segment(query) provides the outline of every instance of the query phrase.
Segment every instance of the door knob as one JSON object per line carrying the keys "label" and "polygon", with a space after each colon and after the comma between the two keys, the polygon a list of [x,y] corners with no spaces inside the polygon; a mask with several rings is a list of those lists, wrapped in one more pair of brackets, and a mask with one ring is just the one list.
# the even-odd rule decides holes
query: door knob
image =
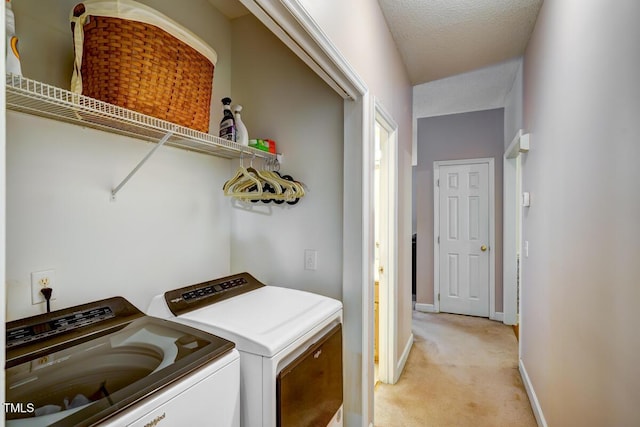
{"label": "door knob", "polygon": [[482,250],[480,251],[484,251],[483,252],[487,250],[487,246],[486,245],[482,245],[480,249]]}

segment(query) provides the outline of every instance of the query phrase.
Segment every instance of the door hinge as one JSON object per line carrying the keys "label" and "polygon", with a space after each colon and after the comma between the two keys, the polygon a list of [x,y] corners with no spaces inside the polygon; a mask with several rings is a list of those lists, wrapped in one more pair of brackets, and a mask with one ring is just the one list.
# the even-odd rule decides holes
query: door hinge
{"label": "door hinge", "polygon": [[440,244],[440,236],[438,236],[437,239],[437,243]]}
{"label": "door hinge", "polygon": [[440,303],[440,292],[438,295],[438,300]]}
{"label": "door hinge", "polygon": [[436,184],[437,187],[439,187],[439,179],[437,179]]}

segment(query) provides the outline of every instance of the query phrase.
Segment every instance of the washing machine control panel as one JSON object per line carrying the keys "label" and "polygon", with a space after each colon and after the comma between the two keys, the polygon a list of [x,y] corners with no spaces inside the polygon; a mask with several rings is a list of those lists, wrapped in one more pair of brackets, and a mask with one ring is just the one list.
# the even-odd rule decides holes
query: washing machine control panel
{"label": "washing machine control panel", "polygon": [[239,279],[230,280],[220,283],[211,284],[186,292],[182,294],[182,298],[187,302],[195,300],[211,295],[241,286],[249,282],[244,278],[237,278]]}
{"label": "washing machine control panel", "polygon": [[206,306],[210,305],[241,294],[247,292],[260,288],[264,285],[248,273],[242,273],[235,275],[226,277],[188,286],[174,290],[165,293],[165,300],[171,312],[176,316]]}

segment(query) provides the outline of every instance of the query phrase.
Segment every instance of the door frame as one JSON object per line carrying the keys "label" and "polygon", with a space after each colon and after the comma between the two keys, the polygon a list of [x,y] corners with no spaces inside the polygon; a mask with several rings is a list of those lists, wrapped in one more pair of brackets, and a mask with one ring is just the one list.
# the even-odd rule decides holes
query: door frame
{"label": "door frame", "polygon": [[434,261],[434,312],[440,312],[440,302],[439,298],[440,290],[440,282],[439,284],[440,272],[439,265],[440,255],[439,251],[440,247],[438,240],[440,223],[439,181],[440,177],[440,166],[444,166],[474,164],[487,164],[489,168],[488,185],[489,201],[488,199],[489,216],[489,318],[496,321],[495,302],[495,170],[493,158],[477,158],[475,159],[449,160],[447,161],[434,161],[433,165],[434,181],[433,179],[434,202],[434,231],[433,235]]}
{"label": "door frame", "polygon": [[345,424],[364,427],[372,425],[373,417],[373,352],[369,355],[369,349],[373,349],[373,295],[369,288],[373,274],[373,233],[370,215],[372,208],[371,198],[373,169],[370,134],[374,118],[370,93],[366,84],[302,4],[300,0],[238,0],[257,18],[344,99],[344,133],[343,166],[345,175],[350,177],[343,184],[343,268],[342,275],[343,313],[343,370],[350,373],[344,380],[345,407],[344,412]]}
{"label": "door frame", "polygon": [[[522,160],[521,154],[529,152],[529,135],[520,129],[516,134],[503,156],[503,210],[503,301],[504,323],[508,325],[514,325],[519,323],[518,315],[520,311],[518,305],[518,280],[522,286],[522,268],[518,278],[517,264],[517,255],[520,251],[517,242],[522,242],[523,231],[522,222],[517,220],[518,214],[522,220],[523,210],[520,198],[522,193],[522,164],[518,169],[518,162]],[[522,266],[522,255],[520,265]]]}
{"label": "door frame", "polygon": [[[388,190],[387,199],[389,203],[389,209],[387,215],[387,235],[383,237],[387,243],[385,260],[381,258],[380,262],[386,269],[386,288],[380,288],[379,319],[379,377],[381,382],[389,384],[395,384],[399,378],[398,359],[397,351],[398,317],[397,283],[398,275],[398,202],[397,198],[398,190],[398,148],[397,139],[398,126],[379,100],[374,97],[373,102],[374,119],[372,125],[371,135],[374,136],[376,123],[383,127],[388,134],[388,140],[381,159],[387,164],[387,181],[385,186]],[[373,307],[375,299],[371,298],[371,306]],[[371,353],[375,349],[371,346]],[[371,165],[372,169],[376,165]]]}

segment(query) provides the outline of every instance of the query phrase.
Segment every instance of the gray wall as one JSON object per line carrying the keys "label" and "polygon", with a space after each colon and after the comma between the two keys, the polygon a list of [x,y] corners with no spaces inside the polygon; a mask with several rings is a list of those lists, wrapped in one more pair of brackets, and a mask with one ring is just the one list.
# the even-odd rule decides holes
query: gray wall
{"label": "gray wall", "polygon": [[611,3],[594,0],[575,2],[548,0],[543,5],[524,59],[524,126],[531,134],[531,150],[523,158],[523,190],[531,193],[531,207],[527,209],[523,223],[525,240],[529,241],[529,254],[522,263],[521,361],[549,426],[640,426],[640,363],[639,304],[640,298],[640,224],[640,147],[637,130],[640,113],[640,51],[638,47],[640,4],[637,0],[622,0]]}
{"label": "gray wall", "polygon": [[[308,194],[296,205],[255,204],[232,205],[231,264],[233,272],[249,271],[268,283],[311,291],[338,299],[342,299],[342,261],[343,137],[343,99],[315,74],[251,14],[232,21],[233,76],[232,81],[233,103],[243,104],[242,116],[251,138],[270,138],[277,142],[278,150],[284,154],[281,171],[290,174],[307,186]],[[304,249],[318,250],[318,269],[314,271],[304,270]],[[234,171],[238,163],[233,161]]]}
{"label": "gray wall", "polygon": [[415,199],[417,226],[417,303],[430,304],[434,303],[433,286],[433,208],[433,161],[491,157],[495,159],[495,260],[496,296],[495,307],[497,312],[502,312],[502,190],[503,186],[502,173],[502,158],[504,150],[504,108],[418,119],[418,164],[414,169]]}
{"label": "gray wall", "polygon": [[[501,63],[482,68],[458,75],[414,86],[413,91],[413,111],[416,151],[413,156],[417,156],[417,121],[422,118],[464,113],[469,112],[504,108],[504,127],[505,149],[510,144],[518,130],[522,128],[522,57],[517,57]],[[416,191],[415,170],[413,179],[412,232],[416,233],[417,227],[416,206],[415,199]]]}

